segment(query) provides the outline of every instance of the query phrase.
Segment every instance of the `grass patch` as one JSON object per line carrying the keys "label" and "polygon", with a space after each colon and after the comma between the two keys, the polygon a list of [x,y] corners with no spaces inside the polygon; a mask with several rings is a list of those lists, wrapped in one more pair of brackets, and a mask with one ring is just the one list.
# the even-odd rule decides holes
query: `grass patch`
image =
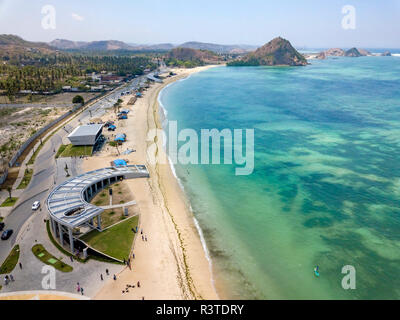
{"label": "grass patch", "polygon": [[[113,208],[115,209],[110,209],[106,210],[101,214],[102,226],[101,226],[103,229],[108,227],[120,221],[121,221],[122,216],[124,218],[126,218],[123,213],[123,209],[121,208]],[[96,226],[97,224],[97,220],[95,224]]]}
{"label": "grass patch", "polygon": [[0,268],[0,274],[8,274],[12,272],[17,264],[19,259],[20,251],[19,245],[15,245],[6,259],[3,263]]}
{"label": "grass patch", "polygon": [[18,189],[25,189],[29,184],[33,175],[33,169],[28,169],[28,167],[25,171],[24,176],[21,182],[17,188]]}
{"label": "grass patch", "polygon": [[68,145],[64,145],[62,144],[59,148],[55,156],[55,158],[59,158],[62,153],[63,153],[67,146]]}
{"label": "grass patch", "polygon": [[64,149],[59,155],[59,157],[73,157],[86,156],[90,156],[92,155],[93,147],[91,146],[74,146],[71,144],[67,145],[66,145]]}
{"label": "grass patch", "polygon": [[58,270],[62,272],[70,272],[74,269],[69,265],[56,258],[48,252],[46,250],[41,244],[37,244],[32,247],[32,251],[35,256],[44,263],[52,266]]}
{"label": "grass patch", "polygon": [[47,140],[44,141],[44,142],[40,144],[36,150],[35,150],[27,164],[29,165],[33,165],[35,161],[37,156],[45,143]]}
{"label": "grass patch", "polygon": [[91,202],[97,206],[107,206],[111,203],[110,202],[108,187],[105,188],[105,189],[95,196]]}
{"label": "grass patch", "polygon": [[132,230],[132,228],[137,228],[139,216],[135,216],[121,223],[102,232],[94,230],[80,238],[82,240],[95,249],[119,260],[127,259],[129,256],[131,248],[134,238],[135,234]]}
{"label": "grass patch", "polygon": [[50,227],[50,222],[48,219],[46,222],[46,227],[48,235],[53,245],[61,252],[67,256],[73,256],[75,261],[77,261],[81,263],[85,263],[89,261],[91,259],[103,262],[117,264],[122,264],[114,260],[103,257],[93,256],[88,256],[87,260],[80,258],[78,258],[67,251],[59,245],[59,244],[54,238],[51,232]]}
{"label": "grass patch", "polygon": [[0,206],[1,207],[10,207],[14,206],[18,199],[19,198],[11,197],[13,198],[8,197]]}

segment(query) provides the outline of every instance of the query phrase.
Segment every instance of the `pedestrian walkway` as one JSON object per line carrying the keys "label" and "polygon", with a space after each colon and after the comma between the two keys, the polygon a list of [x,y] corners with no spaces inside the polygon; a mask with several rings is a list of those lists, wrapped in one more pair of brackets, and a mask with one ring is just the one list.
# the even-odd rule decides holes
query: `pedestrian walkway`
{"label": "pedestrian walkway", "polygon": [[115,205],[103,206],[99,207],[105,210],[119,208],[127,207],[132,206],[137,204],[135,200],[131,201],[127,203],[119,204]]}

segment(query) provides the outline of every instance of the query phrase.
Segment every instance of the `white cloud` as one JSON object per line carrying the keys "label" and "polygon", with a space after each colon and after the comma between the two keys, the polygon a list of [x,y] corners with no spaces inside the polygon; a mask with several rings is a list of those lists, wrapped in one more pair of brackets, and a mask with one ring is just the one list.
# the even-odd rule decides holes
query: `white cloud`
{"label": "white cloud", "polygon": [[85,18],[75,13],[72,13],[71,15],[74,20],[79,21],[83,21],[84,19]]}

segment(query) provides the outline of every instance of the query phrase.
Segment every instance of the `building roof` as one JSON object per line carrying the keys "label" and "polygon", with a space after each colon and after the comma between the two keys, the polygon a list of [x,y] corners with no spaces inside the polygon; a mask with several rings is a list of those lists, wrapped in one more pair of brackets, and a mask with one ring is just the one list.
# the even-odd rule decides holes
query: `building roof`
{"label": "building roof", "polygon": [[130,165],[123,167],[109,167],[89,172],[70,179],[57,186],[50,194],[47,199],[47,206],[51,218],[62,224],[71,228],[77,227],[87,222],[102,213],[103,209],[85,201],[84,194],[86,190],[97,183],[109,178],[122,176],[126,179],[148,177],[149,173],[144,165]]}
{"label": "building roof", "polygon": [[101,124],[94,124],[90,125],[83,125],[78,127],[71,132],[68,136],[68,138],[73,137],[89,136],[93,136],[97,135],[99,131],[103,128],[103,125]]}

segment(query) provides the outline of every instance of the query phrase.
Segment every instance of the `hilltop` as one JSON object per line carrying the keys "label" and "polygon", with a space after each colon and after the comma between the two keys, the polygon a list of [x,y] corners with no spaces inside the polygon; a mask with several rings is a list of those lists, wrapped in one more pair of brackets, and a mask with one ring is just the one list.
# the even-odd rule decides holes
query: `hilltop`
{"label": "hilltop", "polygon": [[72,41],[63,39],[56,39],[49,43],[49,45],[58,49],[63,50],[70,50],[72,49],[77,50],[100,51],[126,50],[136,50],[133,46],[127,44],[121,41],[113,40],[107,40],[87,42]]}
{"label": "hilltop", "polygon": [[33,42],[27,41],[16,35],[12,35],[2,34],[0,37],[0,49],[2,50],[2,54],[31,52],[50,53],[54,52],[54,48],[45,43],[39,42]]}
{"label": "hilltop", "polygon": [[308,64],[304,56],[299,53],[290,43],[289,41],[280,37],[277,37],[255,51],[250,53],[239,59],[235,61],[228,63],[228,66],[275,66],[279,65],[296,66],[303,66]]}
{"label": "hilltop", "polygon": [[220,56],[213,52],[205,50],[199,50],[188,48],[183,48],[179,47],[173,49],[167,53],[166,58],[166,64],[170,66],[174,66],[193,67],[208,64],[212,64],[219,63],[223,60]]}

